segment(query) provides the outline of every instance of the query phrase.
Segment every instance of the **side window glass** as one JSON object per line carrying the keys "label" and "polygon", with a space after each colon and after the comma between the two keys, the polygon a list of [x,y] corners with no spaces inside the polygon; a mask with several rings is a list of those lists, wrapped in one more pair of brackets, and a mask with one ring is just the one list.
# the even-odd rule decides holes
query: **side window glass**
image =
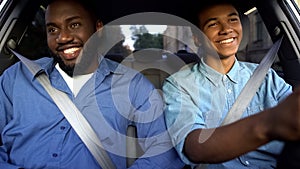
{"label": "side window glass", "polygon": [[289,12],[293,15],[294,18],[296,18],[297,23],[300,24],[300,7],[299,9],[300,4],[300,0],[286,0],[285,3],[287,4]]}
{"label": "side window glass", "polygon": [[[243,36],[249,36],[248,41],[246,46],[243,50],[239,52],[238,59],[241,60],[250,62],[259,63],[268,50],[272,45],[272,41],[264,24],[257,10],[253,8],[251,12],[245,13],[249,19],[249,27],[245,28],[249,34]],[[36,14],[34,19],[28,27],[26,31],[23,36],[18,49],[23,55],[31,59],[37,59],[45,56],[49,56],[49,51],[47,46],[44,19],[45,8],[41,5]],[[162,49],[170,52],[174,54],[180,54],[184,51],[193,53],[193,49],[179,41],[170,40],[165,36],[160,37],[158,33],[157,40],[161,39],[160,44]],[[122,46],[120,47],[115,47],[110,51],[111,55],[120,55],[120,60],[125,59],[122,57],[126,57],[135,52],[133,48],[132,48],[134,44],[137,47],[143,47],[143,43],[138,43],[138,38],[133,41],[127,42],[133,44],[126,44],[123,42],[116,46]],[[164,28],[164,32],[159,32],[163,34],[176,33],[178,37],[179,35],[178,39],[182,39],[184,37],[192,39],[191,35],[188,28],[180,27],[176,27],[161,25],[161,28]],[[279,73],[283,72],[282,71],[279,60],[278,58],[273,65],[273,68]],[[135,25],[128,26],[132,28],[131,31],[139,31]],[[145,40],[145,36],[139,35],[140,41],[143,37]],[[299,0],[295,0],[296,3],[299,4]],[[121,26],[121,30],[122,29],[127,26]],[[132,40],[137,37],[131,37]],[[142,26],[142,28],[148,28],[143,26]]]}
{"label": "side window glass", "polygon": [[34,18],[28,26],[20,42],[20,45],[18,45],[18,51],[23,55],[30,59],[34,60],[43,57],[45,57],[49,56],[49,51],[47,46],[47,42],[45,28],[45,23],[44,19],[45,9],[43,6],[40,6]]}
{"label": "side window glass", "polygon": [[295,0],[295,2],[299,8],[300,0]]}
{"label": "side window glass", "polygon": [[[249,62],[256,63],[260,63],[260,62],[266,54],[273,44],[272,40],[262,19],[259,13],[255,7],[244,13],[248,18],[249,20],[249,24],[248,26],[244,28],[244,30],[247,34],[243,36],[248,36],[248,42],[243,52],[243,56],[239,56],[238,59]],[[281,76],[283,76],[283,72],[282,67],[280,64],[280,59],[279,61],[278,55],[272,66],[273,69]],[[247,32],[245,29],[248,29]]]}
{"label": "side window glass", "polygon": [[124,44],[126,48],[130,49],[132,53],[125,58],[122,62],[122,64],[137,70],[143,74],[153,83],[156,88],[161,89],[164,79],[170,75],[176,72],[187,63],[195,62],[200,58],[196,55],[197,51],[194,44],[191,30],[189,26],[157,25],[121,25],[122,31],[125,38]]}

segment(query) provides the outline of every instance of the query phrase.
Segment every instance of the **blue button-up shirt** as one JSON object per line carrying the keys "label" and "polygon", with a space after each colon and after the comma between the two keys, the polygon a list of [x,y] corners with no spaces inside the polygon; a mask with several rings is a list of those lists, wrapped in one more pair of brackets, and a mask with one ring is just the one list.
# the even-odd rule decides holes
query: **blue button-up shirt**
{"label": "blue button-up shirt", "polygon": [[0,169],[7,169],[25,168],[36,169],[97,169],[101,168],[47,93],[39,83],[36,78],[39,74],[43,72],[47,74],[53,87],[66,93],[90,123],[95,130],[109,156],[117,168],[126,168],[126,133],[128,125],[133,125],[137,127],[138,142],[145,153],[130,168],[182,168],[183,164],[172,146],[165,124],[163,113],[163,104],[159,93],[155,90],[153,86],[145,77],[133,70],[106,59],[102,59],[99,67],[90,79],[84,85],[75,98],[68,86],[60,74],[54,66],[55,64],[52,58],[44,58],[35,62],[41,66],[41,70],[35,75],[31,74],[24,64],[18,63],[6,70],[0,78],[0,125],[1,137],[3,145],[0,148]]}
{"label": "blue button-up shirt", "polygon": [[[183,151],[184,140],[188,133],[195,129],[202,128],[214,128],[220,125],[241,91],[257,66],[257,64],[236,61],[228,74],[224,75],[219,73],[207,65],[201,59],[201,62],[176,73],[167,79],[163,87],[164,94],[167,107],[166,106],[165,114],[168,128],[172,137],[172,141],[181,157],[184,162],[191,165],[196,165],[188,160]],[[292,88],[281,78],[277,75],[275,71],[270,69],[267,74],[262,84],[249,105],[243,114],[243,118],[249,116],[276,105],[292,92]],[[282,142],[274,141],[270,143],[260,147],[256,151],[250,152],[240,157],[224,163],[208,165],[207,167],[219,169],[224,168],[231,169],[254,168],[273,168],[276,164],[275,156],[280,153],[282,146]],[[200,141],[205,141],[207,137],[202,137]],[[218,141],[222,144],[222,140]]]}

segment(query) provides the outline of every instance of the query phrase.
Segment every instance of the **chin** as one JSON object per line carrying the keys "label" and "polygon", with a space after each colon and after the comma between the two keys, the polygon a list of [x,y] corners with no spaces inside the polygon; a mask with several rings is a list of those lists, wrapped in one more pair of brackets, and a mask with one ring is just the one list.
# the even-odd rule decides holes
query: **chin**
{"label": "chin", "polygon": [[237,53],[233,53],[221,54],[219,53],[220,60],[221,59],[227,59],[228,58],[235,57],[235,54]]}

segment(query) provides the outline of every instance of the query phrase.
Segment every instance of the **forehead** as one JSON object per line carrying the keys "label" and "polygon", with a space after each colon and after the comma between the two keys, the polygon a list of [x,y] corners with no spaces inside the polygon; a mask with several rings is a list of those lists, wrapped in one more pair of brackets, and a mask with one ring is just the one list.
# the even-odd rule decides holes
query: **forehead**
{"label": "forehead", "polygon": [[205,21],[204,22],[208,19],[214,18],[218,18],[227,17],[233,14],[238,14],[238,12],[234,6],[230,4],[219,4],[217,5],[213,5],[209,7],[208,7],[200,12],[198,16],[199,16],[200,23],[201,22]]}
{"label": "forehead", "polygon": [[79,3],[75,1],[69,0],[57,0],[48,5],[45,15],[46,22],[47,21],[51,21],[59,18],[60,19],[66,19],[69,17],[89,17],[89,12]]}

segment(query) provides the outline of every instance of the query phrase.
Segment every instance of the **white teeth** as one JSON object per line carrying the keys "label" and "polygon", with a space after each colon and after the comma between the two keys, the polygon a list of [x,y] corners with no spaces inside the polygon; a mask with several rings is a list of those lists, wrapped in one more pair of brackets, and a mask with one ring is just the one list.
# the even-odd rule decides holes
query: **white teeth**
{"label": "white teeth", "polygon": [[229,38],[231,39],[227,39],[219,42],[221,44],[229,43],[234,41],[234,38]]}
{"label": "white teeth", "polygon": [[79,48],[72,48],[64,50],[64,53],[67,54],[72,54],[76,52]]}

